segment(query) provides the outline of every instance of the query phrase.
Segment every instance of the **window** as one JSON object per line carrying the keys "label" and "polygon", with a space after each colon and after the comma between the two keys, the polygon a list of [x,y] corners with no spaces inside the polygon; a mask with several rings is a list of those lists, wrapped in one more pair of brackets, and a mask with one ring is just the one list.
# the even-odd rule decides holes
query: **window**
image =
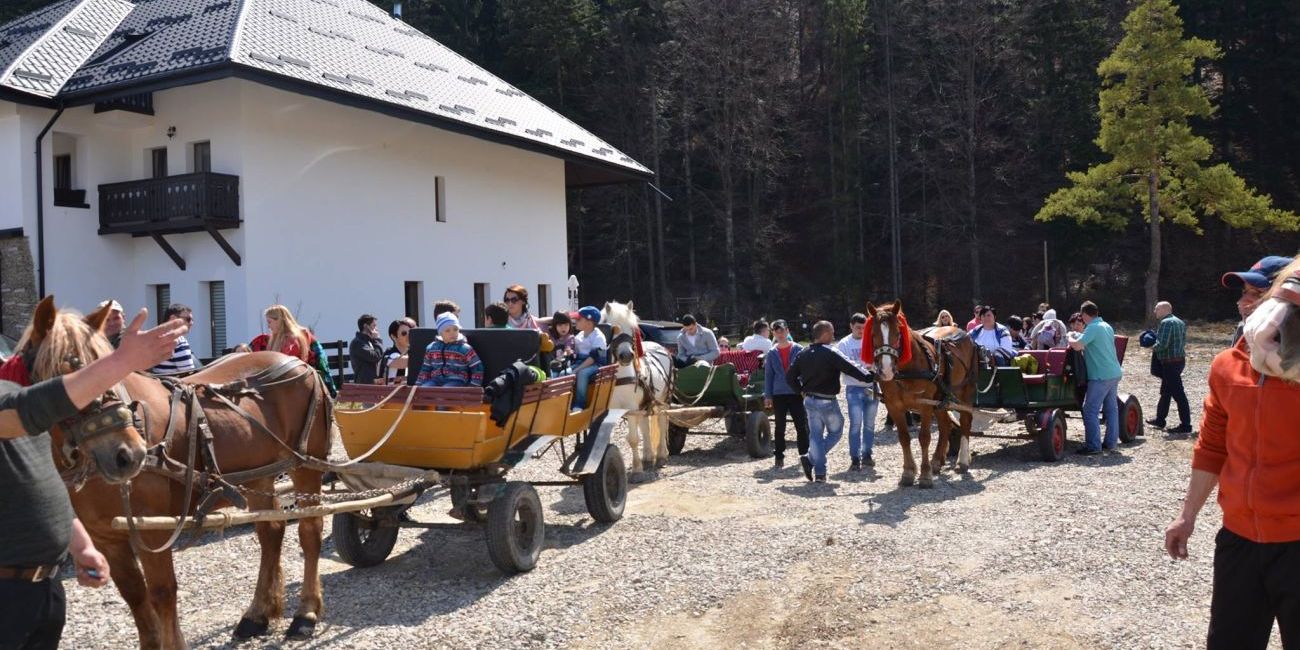
{"label": "window", "polygon": [[157,323],[161,324],[165,319],[166,310],[171,303],[170,288],[170,284],[158,284],[154,286],[154,313]]}
{"label": "window", "polygon": [[423,300],[422,282],[416,281],[406,281],[404,289],[405,316],[414,319],[418,324],[420,321],[420,311]]}
{"label": "window", "polygon": [[489,303],[490,287],[488,283],[474,283],[474,319],[475,327],[481,328],[485,326],[484,317],[484,310]]}
{"label": "window", "polygon": [[192,143],[191,154],[191,171],[195,173],[204,172],[211,172],[211,149],[210,142],[205,141]]}
{"label": "window", "polygon": [[165,178],[168,174],[168,161],[167,150],[165,147],[149,149],[149,157],[148,161],[151,174],[151,178]]}
{"label": "window", "polygon": [[222,355],[227,346],[226,327],[226,310],[224,286],[224,281],[213,281],[208,283],[211,352],[210,356],[215,357]]}
{"label": "window", "polygon": [[54,188],[56,191],[61,190],[71,190],[73,187],[72,174],[72,158],[71,154],[63,154],[54,156]]}
{"label": "window", "polygon": [[435,213],[437,222],[446,222],[445,189],[445,179],[441,176],[435,176]]}
{"label": "window", "polygon": [[548,284],[539,284],[536,296],[536,305],[537,315],[545,317],[551,315],[551,286]]}

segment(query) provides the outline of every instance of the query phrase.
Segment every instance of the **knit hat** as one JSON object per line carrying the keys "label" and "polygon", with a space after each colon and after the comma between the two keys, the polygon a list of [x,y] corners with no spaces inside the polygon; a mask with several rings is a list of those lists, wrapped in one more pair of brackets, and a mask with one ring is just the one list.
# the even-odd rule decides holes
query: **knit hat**
{"label": "knit hat", "polygon": [[1057,319],[1057,314],[1055,309],[1049,309],[1043,313],[1043,320],[1053,320]]}
{"label": "knit hat", "polygon": [[601,320],[601,314],[600,310],[593,306],[583,306],[578,312],[579,317],[592,321],[594,323],[599,324]]}
{"label": "knit hat", "polygon": [[458,318],[453,312],[445,312],[447,313],[440,314],[435,323],[435,329],[440,334],[447,327],[454,326],[458,328],[461,326]]}

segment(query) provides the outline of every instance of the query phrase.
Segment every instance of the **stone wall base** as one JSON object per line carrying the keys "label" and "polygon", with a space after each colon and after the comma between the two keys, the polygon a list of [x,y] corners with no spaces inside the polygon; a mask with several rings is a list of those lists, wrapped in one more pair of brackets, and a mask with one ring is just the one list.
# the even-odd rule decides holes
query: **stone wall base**
{"label": "stone wall base", "polygon": [[15,339],[19,339],[29,323],[38,300],[34,264],[31,254],[30,242],[27,237],[0,238],[0,331]]}

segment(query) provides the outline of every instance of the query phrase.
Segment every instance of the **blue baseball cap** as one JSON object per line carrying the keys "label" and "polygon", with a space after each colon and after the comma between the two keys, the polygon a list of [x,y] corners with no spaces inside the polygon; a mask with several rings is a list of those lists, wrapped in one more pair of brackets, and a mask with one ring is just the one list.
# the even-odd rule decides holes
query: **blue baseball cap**
{"label": "blue baseball cap", "polygon": [[601,321],[601,314],[600,310],[593,306],[585,306],[578,310],[578,315],[597,324]]}
{"label": "blue baseball cap", "polygon": [[1265,289],[1270,287],[1278,274],[1293,261],[1293,258],[1280,256],[1266,256],[1253,265],[1250,270],[1241,272],[1230,272],[1223,275],[1220,282],[1224,287],[1235,288],[1248,284],[1256,288]]}

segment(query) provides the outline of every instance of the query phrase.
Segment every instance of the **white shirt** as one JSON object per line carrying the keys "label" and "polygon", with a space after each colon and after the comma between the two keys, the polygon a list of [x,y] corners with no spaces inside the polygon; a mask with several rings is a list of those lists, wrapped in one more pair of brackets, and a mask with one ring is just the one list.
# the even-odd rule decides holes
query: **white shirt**
{"label": "white shirt", "polygon": [[989,350],[1002,350],[1012,357],[1016,355],[1009,330],[1005,330],[1001,337],[998,336],[998,329],[1005,327],[1000,324],[995,324],[994,329],[986,329],[981,325],[971,332],[972,337],[977,344]]}
{"label": "white shirt", "polygon": [[[850,334],[840,340],[835,346],[836,350],[856,365],[870,370],[870,365],[862,361],[861,356],[862,347],[865,339],[862,338],[856,339]],[[855,387],[865,387],[870,385],[852,376],[842,373],[841,380],[843,385]]]}
{"label": "white shirt", "polygon": [[607,343],[605,335],[599,328],[595,328],[590,333],[580,332],[575,336],[574,345],[578,360],[584,359],[594,350],[602,350],[607,349]]}
{"label": "white shirt", "polygon": [[752,334],[745,338],[739,346],[740,350],[751,351],[757,351],[761,353],[765,353],[771,350],[774,345],[771,339],[757,334]]}

